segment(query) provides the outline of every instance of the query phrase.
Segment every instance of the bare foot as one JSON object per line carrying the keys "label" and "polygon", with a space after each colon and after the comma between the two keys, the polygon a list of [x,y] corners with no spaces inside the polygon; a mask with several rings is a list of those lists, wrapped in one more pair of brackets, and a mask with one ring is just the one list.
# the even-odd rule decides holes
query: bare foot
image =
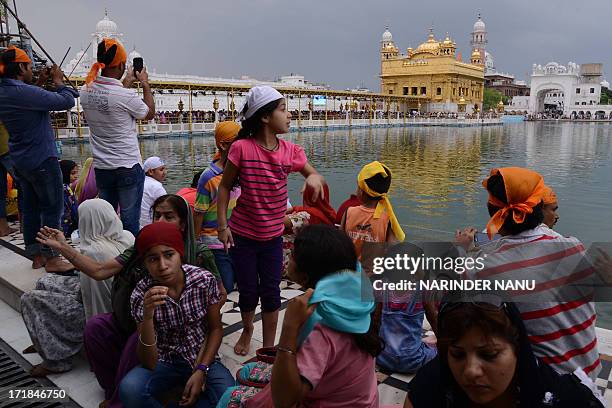
{"label": "bare foot", "polygon": [[46,258],[43,256],[39,254],[34,256],[32,264],[32,269],[38,269],[44,267],[46,262]]}
{"label": "bare foot", "polygon": [[56,374],[60,372],[53,371],[46,368],[41,364],[36,364],[38,365],[34,365],[30,371],[30,375],[35,378],[38,378],[45,377],[51,374]]}
{"label": "bare foot", "polygon": [[109,403],[109,401],[107,400],[103,400],[99,405],[99,407],[97,408],[107,408]]}
{"label": "bare foot", "polygon": [[10,228],[6,219],[7,218],[0,218],[0,237],[8,236],[12,233],[17,231],[16,229]]}
{"label": "bare foot", "polygon": [[71,263],[63,261],[60,257],[54,257],[52,258],[47,258],[46,262],[45,267],[46,272],[50,273],[65,272],[69,271],[75,267]]}
{"label": "bare foot", "polygon": [[234,351],[236,355],[245,356],[249,354],[250,348],[250,342],[252,337],[253,331],[253,325],[249,328],[245,327],[242,332],[241,336],[234,347]]}

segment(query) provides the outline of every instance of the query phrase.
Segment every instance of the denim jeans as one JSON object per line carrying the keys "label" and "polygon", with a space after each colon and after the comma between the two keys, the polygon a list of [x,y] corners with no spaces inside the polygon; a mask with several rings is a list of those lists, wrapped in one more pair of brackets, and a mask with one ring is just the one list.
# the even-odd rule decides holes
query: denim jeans
{"label": "denim jeans", "polygon": [[[171,363],[158,361],[154,370],[149,370],[142,367],[136,367],[127,374],[121,382],[119,389],[120,398],[126,408],[162,407],[162,405],[155,397],[178,386],[184,386],[193,372],[192,367],[184,359],[177,358]],[[216,360],[211,365],[207,374],[204,388],[198,400],[193,406],[201,408],[216,407],[218,401],[228,387],[235,385],[235,381],[228,369]]]}
{"label": "denim jeans", "polygon": [[131,168],[127,168],[123,167],[111,170],[95,168],[96,183],[99,193],[99,197],[107,201],[116,209],[119,207],[120,211],[120,215],[124,229],[130,231],[135,237],[140,229],[140,215],[144,184],[145,174],[140,164],[136,164]]}
{"label": "denim jeans", "polygon": [[62,175],[58,160],[53,156],[42,162],[40,166],[32,170],[20,170],[18,166],[14,166],[19,180],[20,190],[19,194],[22,195],[22,220],[24,241],[27,255],[32,256],[41,254],[48,258],[60,255],[46,246],[43,246],[36,241],[36,236],[41,226],[47,226],[53,228],[60,229],[60,220],[64,209]]}
{"label": "denim jeans", "polygon": [[231,256],[222,249],[211,249],[212,252],[215,258],[215,263],[219,271],[222,281],[227,293],[231,293],[234,289],[235,278],[234,275],[233,262]]}

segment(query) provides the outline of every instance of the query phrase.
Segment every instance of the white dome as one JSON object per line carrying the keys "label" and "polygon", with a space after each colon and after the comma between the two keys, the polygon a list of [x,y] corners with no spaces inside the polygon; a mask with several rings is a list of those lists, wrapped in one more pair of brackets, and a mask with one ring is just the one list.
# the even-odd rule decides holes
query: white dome
{"label": "white dome", "polygon": [[393,41],[392,33],[389,31],[388,26],[382,36],[382,41],[385,42],[389,42]]}
{"label": "white dome", "polygon": [[133,61],[134,58],[142,58],[142,55],[138,52],[135,50],[133,50],[128,56],[127,61],[128,59],[128,63],[129,62]]}
{"label": "white dome", "polygon": [[473,27],[474,32],[485,32],[486,30],[486,26],[479,13],[478,18]]}
{"label": "white dome", "polygon": [[600,83],[600,84],[602,87],[607,88],[609,89],[610,87],[610,83],[606,80],[605,80]]}
{"label": "white dome", "polygon": [[118,30],[117,28],[117,24],[108,18],[108,15],[105,15],[103,19],[98,22],[96,26],[96,32],[99,34],[116,34]]}

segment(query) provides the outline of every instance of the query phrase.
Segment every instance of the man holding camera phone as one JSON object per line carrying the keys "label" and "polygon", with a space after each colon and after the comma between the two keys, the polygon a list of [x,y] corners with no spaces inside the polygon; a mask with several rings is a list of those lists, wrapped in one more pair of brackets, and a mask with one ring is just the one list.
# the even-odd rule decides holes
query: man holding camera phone
{"label": "man holding camera phone", "polygon": [[[101,198],[109,202],[116,210],[119,206],[124,228],[136,235],[140,229],[139,222],[145,175],[142,168],[142,159],[138,144],[138,136],[136,120],[152,120],[155,114],[155,104],[148,80],[148,75],[141,63],[129,70],[122,82],[121,80],[126,70],[126,50],[117,40],[105,39],[98,46],[97,61],[92,67],[81,93],[81,102],[85,116],[91,132],[90,138],[94,162],[96,181]],[[144,94],[142,99],[134,89],[130,89],[138,79]],[[100,69],[101,75],[97,76]]]}

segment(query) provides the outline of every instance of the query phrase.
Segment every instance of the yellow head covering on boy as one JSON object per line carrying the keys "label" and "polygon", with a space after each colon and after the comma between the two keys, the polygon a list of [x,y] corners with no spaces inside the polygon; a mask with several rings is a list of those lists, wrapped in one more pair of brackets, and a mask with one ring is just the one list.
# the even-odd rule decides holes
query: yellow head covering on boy
{"label": "yellow head covering on boy", "polygon": [[381,198],[376,207],[374,214],[374,219],[380,218],[382,211],[386,210],[390,218],[391,226],[393,232],[396,238],[401,242],[405,240],[405,234],[400,225],[394,213],[392,205],[388,198],[388,193],[379,193],[373,190],[367,185],[366,180],[380,174],[385,178],[390,176],[391,172],[389,168],[376,160],[364,166],[358,175],[358,187],[368,195],[375,198]]}

